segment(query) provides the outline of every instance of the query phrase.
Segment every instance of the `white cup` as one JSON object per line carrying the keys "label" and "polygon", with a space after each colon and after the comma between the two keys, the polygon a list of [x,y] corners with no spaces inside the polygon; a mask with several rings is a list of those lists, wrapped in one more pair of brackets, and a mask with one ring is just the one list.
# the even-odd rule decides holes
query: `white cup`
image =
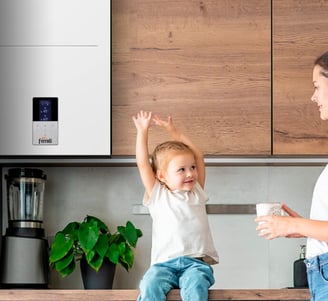
{"label": "white cup", "polygon": [[256,208],[257,216],[274,215],[283,215],[283,211],[281,203],[277,202],[268,202],[264,203],[260,203],[256,204]]}

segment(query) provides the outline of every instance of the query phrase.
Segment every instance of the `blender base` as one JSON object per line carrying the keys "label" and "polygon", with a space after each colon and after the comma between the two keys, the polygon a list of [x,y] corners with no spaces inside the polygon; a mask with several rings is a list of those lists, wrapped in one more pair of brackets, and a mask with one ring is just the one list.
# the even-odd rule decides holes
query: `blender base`
{"label": "blender base", "polygon": [[49,271],[48,266],[48,244],[46,240],[41,238],[36,238],[12,236],[4,236],[2,239],[1,272],[0,276],[1,278],[1,286],[8,288],[48,288],[48,275]]}

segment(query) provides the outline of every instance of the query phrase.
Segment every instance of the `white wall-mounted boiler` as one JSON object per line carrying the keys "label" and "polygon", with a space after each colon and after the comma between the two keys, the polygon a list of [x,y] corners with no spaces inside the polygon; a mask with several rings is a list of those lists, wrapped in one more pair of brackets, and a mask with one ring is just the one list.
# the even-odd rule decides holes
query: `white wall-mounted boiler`
{"label": "white wall-mounted boiler", "polygon": [[111,149],[110,56],[110,0],[1,0],[0,7],[0,156],[109,156]]}

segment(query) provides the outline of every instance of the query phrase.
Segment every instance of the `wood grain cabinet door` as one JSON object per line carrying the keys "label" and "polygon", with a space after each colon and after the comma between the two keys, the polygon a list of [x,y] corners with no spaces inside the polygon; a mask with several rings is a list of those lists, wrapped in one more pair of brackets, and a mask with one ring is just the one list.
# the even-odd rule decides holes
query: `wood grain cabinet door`
{"label": "wood grain cabinet door", "polygon": [[[135,130],[131,117],[141,109],[154,112],[164,118],[171,113],[176,124],[198,144],[206,155],[271,155],[271,0],[208,0],[204,1],[186,0],[112,0],[112,155],[135,155]],[[158,143],[169,138],[161,129],[151,128],[149,145],[151,150]]]}
{"label": "wood grain cabinet door", "polygon": [[316,57],[328,50],[328,1],[312,0],[273,0],[273,130],[273,155],[328,155],[328,128],[327,123],[321,121],[317,107],[310,99],[313,93],[312,76],[313,64]]}

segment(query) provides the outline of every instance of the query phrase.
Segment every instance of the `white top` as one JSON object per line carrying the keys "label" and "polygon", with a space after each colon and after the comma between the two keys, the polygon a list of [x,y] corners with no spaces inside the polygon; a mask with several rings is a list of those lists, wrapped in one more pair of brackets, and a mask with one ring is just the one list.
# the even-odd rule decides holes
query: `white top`
{"label": "white top", "polygon": [[173,258],[181,256],[200,257],[209,264],[214,264],[218,263],[218,256],[216,251],[214,245],[210,230],[205,206],[208,198],[198,182],[191,191],[179,191],[181,190],[170,191],[166,186],[161,184],[156,180],[155,184],[149,198],[145,204],[148,208],[153,220],[152,237],[151,265],[156,263],[168,261]]}
{"label": "white top", "polygon": [[[314,189],[311,208],[310,219],[328,221],[328,164],[319,177],[317,181]],[[312,238],[308,238],[307,243],[306,257],[311,258],[328,252],[328,246],[327,242],[317,240]]]}

